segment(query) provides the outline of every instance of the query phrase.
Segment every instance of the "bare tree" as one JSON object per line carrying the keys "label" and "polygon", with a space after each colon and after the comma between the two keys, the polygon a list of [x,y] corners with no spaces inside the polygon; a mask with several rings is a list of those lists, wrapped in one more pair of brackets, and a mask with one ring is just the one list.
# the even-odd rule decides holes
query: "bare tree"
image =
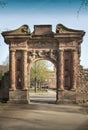
{"label": "bare tree", "polygon": [[78,16],[80,12],[82,8],[83,8],[87,9],[88,5],[88,0],[80,0],[81,2],[81,3],[77,12],[77,14]]}
{"label": "bare tree", "polygon": [[9,66],[9,56],[7,56],[5,60],[4,62],[3,60],[3,65]]}
{"label": "bare tree", "polygon": [[6,2],[2,0],[1,2],[0,0],[0,7],[4,8],[7,4]]}

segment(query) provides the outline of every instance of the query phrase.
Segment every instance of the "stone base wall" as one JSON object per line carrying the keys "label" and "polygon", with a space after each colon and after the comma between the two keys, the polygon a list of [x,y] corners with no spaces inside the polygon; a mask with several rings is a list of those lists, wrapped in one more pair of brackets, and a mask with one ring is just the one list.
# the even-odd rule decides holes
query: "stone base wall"
{"label": "stone base wall", "polygon": [[9,101],[7,102],[12,103],[20,103],[29,104],[30,100],[29,95],[29,91],[25,90],[26,91],[19,90],[15,90],[17,91],[9,91]]}
{"label": "stone base wall", "polygon": [[60,104],[75,104],[76,102],[76,91],[66,90],[62,91],[59,91],[58,93],[58,97],[59,99],[57,103]]}

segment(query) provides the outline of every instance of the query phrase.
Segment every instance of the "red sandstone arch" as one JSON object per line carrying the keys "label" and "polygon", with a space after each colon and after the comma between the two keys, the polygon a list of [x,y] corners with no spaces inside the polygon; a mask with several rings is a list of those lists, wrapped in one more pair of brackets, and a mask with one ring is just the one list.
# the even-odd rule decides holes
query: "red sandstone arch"
{"label": "red sandstone arch", "polygon": [[[57,102],[60,101],[62,101],[64,97],[65,88],[68,87],[69,92],[70,91],[74,90],[75,91],[78,86],[78,84],[77,80],[79,71],[80,57],[80,48],[83,37],[85,33],[84,31],[74,30],[67,28],[60,24],[59,23],[56,27],[56,32],[52,32],[52,26],[50,25],[35,25],[34,28],[34,32],[30,34],[30,30],[27,24],[22,26],[18,29],[13,31],[3,32],[2,34],[6,43],[9,45],[10,61],[10,77],[9,96],[9,100],[15,102],[13,101],[20,102],[29,102],[28,93],[28,86],[27,71],[27,67],[28,63],[30,63],[39,58],[41,59],[41,58],[50,60],[55,64],[57,71],[57,99],[56,97]],[[69,78],[69,82],[70,82],[67,86],[67,81],[66,76],[70,77]],[[19,80],[20,82],[20,88],[19,85]],[[26,27],[26,31],[25,29]]]}

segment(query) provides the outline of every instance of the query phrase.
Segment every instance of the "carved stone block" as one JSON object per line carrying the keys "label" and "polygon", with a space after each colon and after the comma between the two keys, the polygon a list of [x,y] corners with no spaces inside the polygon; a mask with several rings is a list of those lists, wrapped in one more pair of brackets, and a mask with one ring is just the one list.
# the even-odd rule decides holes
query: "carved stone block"
{"label": "carved stone block", "polygon": [[29,91],[24,90],[26,91],[19,90],[15,90],[17,91],[9,91],[9,102],[14,103],[27,103],[28,105],[29,101]]}

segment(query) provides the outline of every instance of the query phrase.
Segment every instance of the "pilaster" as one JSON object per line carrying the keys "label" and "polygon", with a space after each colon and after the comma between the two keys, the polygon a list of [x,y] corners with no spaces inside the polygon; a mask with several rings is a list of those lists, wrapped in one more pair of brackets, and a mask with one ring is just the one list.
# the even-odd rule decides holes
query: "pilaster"
{"label": "pilaster", "polygon": [[77,80],[78,66],[78,54],[76,50],[73,50],[72,53],[72,90],[75,90],[77,87]]}
{"label": "pilaster", "polygon": [[10,53],[10,80],[11,84],[10,89],[12,90],[16,90],[16,67],[15,62],[16,64],[15,57],[15,50],[11,50]]}
{"label": "pilaster", "polygon": [[59,72],[59,90],[64,90],[64,50],[59,50],[59,62],[58,60],[59,64],[58,69],[59,69],[58,74]]}
{"label": "pilaster", "polygon": [[27,77],[27,51],[23,51],[23,90],[27,90],[28,88],[27,82],[28,84]]}

